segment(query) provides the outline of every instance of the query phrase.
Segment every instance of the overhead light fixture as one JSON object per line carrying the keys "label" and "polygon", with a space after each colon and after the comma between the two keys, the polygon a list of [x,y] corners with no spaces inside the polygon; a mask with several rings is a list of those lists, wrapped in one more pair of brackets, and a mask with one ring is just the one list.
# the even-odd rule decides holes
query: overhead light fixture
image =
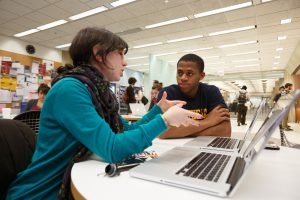
{"label": "overhead light fixture", "polygon": [[235,63],[244,62],[259,61],[259,59],[257,58],[254,59],[250,59],[242,60],[234,60],[231,62]]}
{"label": "overhead light fixture", "polygon": [[136,64],[132,65],[129,65],[125,66],[130,68],[131,67],[141,66],[143,64]]}
{"label": "overhead light fixture", "polygon": [[282,51],[284,49],[282,48],[276,48],[276,51]]}
{"label": "overhead light fixture", "polygon": [[67,43],[67,44],[60,45],[55,47],[56,48],[63,48],[71,46],[71,43]]}
{"label": "overhead light fixture", "polygon": [[279,64],[279,62],[275,62],[272,64],[277,65]]}
{"label": "overhead light fixture", "polygon": [[264,3],[272,1],[273,0],[261,0],[262,3]]}
{"label": "overhead light fixture", "polygon": [[251,64],[247,65],[242,65],[236,66],[234,67],[239,68],[250,67],[259,66],[259,64]]}
{"label": "overhead light fixture", "polygon": [[277,59],[280,59],[280,56],[276,56],[273,58]]}
{"label": "overhead light fixture", "polygon": [[31,29],[29,30],[15,34],[14,36],[17,37],[21,37],[31,34],[41,31],[37,29]]}
{"label": "overhead light fixture", "polygon": [[182,52],[188,52],[186,53],[190,52],[193,52],[200,51],[213,49],[213,47],[207,47],[203,48],[199,48],[195,49],[185,50]]}
{"label": "overhead light fixture", "polygon": [[221,56],[209,56],[207,57],[203,57],[203,59],[208,59],[215,58],[219,58]]}
{"label": "overhead light fixture", "polygon": [[288,37],[286,36],[278,36],[278,40],[281,41],[279,40],[284,40]]}
{"label": "overhead light fixture", "polygon": [[144,27],[147,29],[158,27],[171,24],[180,22],[185,21],[189,20],[188,19],[188,17],[181,17],[183,18],[179,18],[175,19],[162,22],[146,26]]}
{"label": "overhead light fixture", "polygon": [[221,31],[210,33],[207,35],[211,36],[215,36],[225,34],[236,32],[248,30],[255,29],[256,27],[256,25],[250,25],[252,26],[248,26],[239,28],[232,29]]}
{"label": "overhead light fixture", "polygon": [[291,20],[291,18],[289,18],[281,20],[281,24],[286,24],[291,23],[292,18]]}
{"label": "overhead light fixture", "polygon": [[153,56],[163,56],[168,55],[177,54],[179,52],[172,52],[168,53],[156,54]]}
{"label": "overhead light fixture", "polygon": [[240,53],[228,54],[225,56],[235,56],[242,55],[255,54],[259,52],[257,51],[253,51],[249,52],[244,52]]}
{"label": "overhead light fixture", "polygon": [[277,69],[277,67],[273,67],[273,69]]}
{"label": "overhead light fixture", "polygon": [[238,46],[252,44],[259,42],[257,41],[249,41],[245,42],[237,43],[222,45],[218,46],[218,48],[225,48]]}
{"label": "overhead light fixture", "polygon": [[55,21],[41,26],[37,27],[37,29],[42,30],[44,30],[52,28],[66,23],[68,22],[65,20],[57,20],[59,21]]}
{"label": "overhead light fixture", "polygon": [[74,20],[76,20],[86,17],[102,12],[107,10],[109,9],[104,6],[99,6],[101,7],[98,7],[94,9],[92,9],[82,13],[69,17],[69,19]]}
{"label": "overhead light fixture", "polygon": [[134,46],[132,47],[136,49],[137,48],[141,48],[153,46],[162,44],[162,42],[155,42],[157,43],[152,43],[141,45]]}
{"label": "overhead light fixture", "polygon": [[148,58],[148,56],[141,56],[137,57],[127,58],[127,60],[133,60],[137,59]]}
{"label": "overhead light fixture", "polygon": [[187,37],[175,39],[166,41],[168,43],[178,42],[183,41],[195,39],[201,38],[204,36],[202,35],[199,35],[195,36]]}
{"label": "overhead light fixture", "polygon": [[252,1],[248,1],[250,2],[241,3],[243,4],[238,4],[222,8],[209,11],[200,13],[194,15],[195,18],[198,18],[211,15],[217,14],[225,12],[234,10],[250,6],[252,5]]}
{"label": "overhead light fixture", "polygon": [[134,2],[136,0],[117,0],[117,1],[110,3],[113,7],[117,7],[122,5],[127,4],[131,2]]}

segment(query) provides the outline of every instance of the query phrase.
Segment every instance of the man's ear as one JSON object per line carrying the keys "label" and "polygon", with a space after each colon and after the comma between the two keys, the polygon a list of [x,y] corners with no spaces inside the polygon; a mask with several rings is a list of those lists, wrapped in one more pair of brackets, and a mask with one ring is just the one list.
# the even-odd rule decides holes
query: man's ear
{"label": "man's ear", "polygon": [[200,76],[200,80],[204,79],[205,75],[206,75],[205,72],[201,72]]}

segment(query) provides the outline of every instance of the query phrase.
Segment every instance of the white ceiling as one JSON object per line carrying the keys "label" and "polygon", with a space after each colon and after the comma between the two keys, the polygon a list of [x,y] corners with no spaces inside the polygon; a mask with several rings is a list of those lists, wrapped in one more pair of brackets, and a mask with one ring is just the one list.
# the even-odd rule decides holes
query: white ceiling
{"label": "white ceiling", "polygon": [[[70,43],[72,39],[79,29],[89,26],[99,26],[104,27],[120,35],[128,42],[131,47],[127,55],[129,68],[147,73],[149,59],[149,55],[177,52],[179,53],[159,57],[176,67],[176,62],[187,50],[211,47],[211,49],[193,52],[204,58],[207,76],[204,81],[212,83],[227,91],[236,91],[240,85],[247,85],[250,92],[255,93],[263,91],[267,93],[272,91],[276,80],[283,78],[286,65],[300,39],[300,0],[275,0],[264,3],[259,0],[252,0],[253,6],[200,18],[194,18],[193,15],[199,13],[246,2],[250,0],[169,0],[167,4],[165,0],[140,0],[88,17],[74,21],[69,20],[70,16],[104,5],[108,5],[114,1],[112,0],[0,0],[0,34],[13,37],[13,35],[51,22],[63,19],[69,23],[19,38],[22,40],[52,48],[59,45]],[[208,37],[208,33],[243,27],[255,25],[256,29]],[[187,21],[145,30],[145,26],[182,17],[189,17]],[[202,38],[173,43],[169,43],[165,41],[203,34]],[[224,48],[219,47],[223,45],[243,42],[258,41],[252,44]],[[136,49],[132,47],[161,41],[163,44],[150,47]],[[292,17],[292,23],[280,25],[280,20]],[[227,56],[230,54],[245,53],[255,52],[251,54]],[[277,36],[287,36],[285,40],[278,41]],[[146,56],[146,58],[130,60],[131,57]],[[283,48],[283,51],[276,51],[276,48]],[[138,65],[131,68],[130,65]]]}

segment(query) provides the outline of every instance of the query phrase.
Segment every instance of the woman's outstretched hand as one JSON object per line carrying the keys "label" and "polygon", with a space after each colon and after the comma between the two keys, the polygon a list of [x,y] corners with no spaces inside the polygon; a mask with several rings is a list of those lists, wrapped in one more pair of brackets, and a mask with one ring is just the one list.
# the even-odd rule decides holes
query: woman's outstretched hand
{"label": "woman's outstretched hand", "polygon": [[201,119],[202,117],[202,115],[198,113],[193,112],[182,108],[183,104],[176,104],[168,109],[162,116],[167,122],[168,125],[177,127],[182,126],[180,125],[187,126],[191,125],[198,126],[199,124],[200,123],[196,120],[194,119]]}
{"label": "woman's outstretched hand", "polygon": [[185,101],[175,100],[167,100],[167,93],[168,92],[164,91],[161,99],[157,104],[161,109],[164,113],[165,112],[171,107],[178,104],[185,105],[186,103]]}

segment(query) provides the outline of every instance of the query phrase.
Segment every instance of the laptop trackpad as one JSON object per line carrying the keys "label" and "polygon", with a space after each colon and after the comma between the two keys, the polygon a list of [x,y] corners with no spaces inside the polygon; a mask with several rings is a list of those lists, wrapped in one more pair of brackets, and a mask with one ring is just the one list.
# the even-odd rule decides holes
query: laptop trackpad
{"label": "laptop trackpad", "polygon": [[187,161],[185,160],[190,160],[193,155],[197,155],[199,152],[199,150],[193,149],[191,149],[196,151],[191,151],[190,147],[188,151],[187,152],[186,148],[177,147],[161,155],[157,158],[155,159],[151,159],[155,162],[157,161],[161,163],[162,162],[171,164],[177,164],[183,162]]}

